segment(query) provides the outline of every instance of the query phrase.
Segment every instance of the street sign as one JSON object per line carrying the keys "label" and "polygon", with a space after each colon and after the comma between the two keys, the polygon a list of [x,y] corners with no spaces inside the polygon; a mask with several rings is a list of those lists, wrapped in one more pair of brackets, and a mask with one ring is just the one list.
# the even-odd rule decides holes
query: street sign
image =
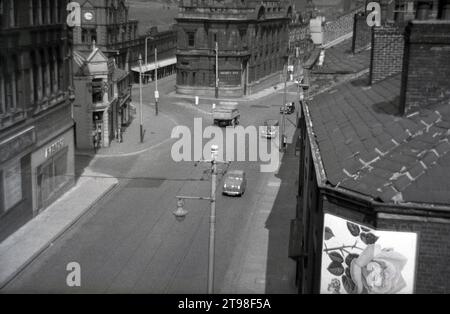
{"label": "street sign", "polygon": [[159,99],[159,91],[156,90],[154,93],[154,95],[155,99]]}

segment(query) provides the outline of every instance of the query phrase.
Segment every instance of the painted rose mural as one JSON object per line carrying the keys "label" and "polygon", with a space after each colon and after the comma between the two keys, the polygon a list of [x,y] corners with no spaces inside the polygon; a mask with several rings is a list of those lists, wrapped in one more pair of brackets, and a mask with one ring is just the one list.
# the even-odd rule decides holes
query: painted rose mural
{"label": "painted rose mural", "polygon": [[417,234],[405,232],[385,231],[377,231],[329,214],[325,214],[324,224],[321,289],[321,293],[344,294],[380,294],[413,293],[415,261]]}

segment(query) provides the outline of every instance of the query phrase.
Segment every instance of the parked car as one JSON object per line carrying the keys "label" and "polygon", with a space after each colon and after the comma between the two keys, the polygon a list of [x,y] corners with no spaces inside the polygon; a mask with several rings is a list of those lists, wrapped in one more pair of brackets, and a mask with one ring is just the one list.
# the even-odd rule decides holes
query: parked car
{"label": "parked car", "polygon": [[277,136],[278,132],[279,121],[275,119],[269,119],[264,122],[264,125],[262,129],[261,136],[269,139],[274,138]]}
{"label": "parked car", "polygon": [[238,196],[242,196],[244,193],[246,188],[247,182],[245,172],[241,170],[234,170],[227,172],[224,179],[223,190],[223,194],[225,195]]}
{"label": "parked car", "polygon": [[285,114],[291,114],[295,112],[295,103],[293,102],[289,103],[287,103],[286,106],[282,106],[280,109],[280,113],[283,114],[283,110]]}

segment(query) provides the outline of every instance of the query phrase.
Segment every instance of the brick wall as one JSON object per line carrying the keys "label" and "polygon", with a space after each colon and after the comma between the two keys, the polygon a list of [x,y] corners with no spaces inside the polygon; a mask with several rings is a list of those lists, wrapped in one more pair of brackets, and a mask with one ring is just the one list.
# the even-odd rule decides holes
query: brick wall
{"label": "brick wall", "polygon": [[371,84],[375,83],[379,81],[401,72],[403,67],[404,41],[404,33],[403,29],[390,25],[384,25],[379,27],[373,27],[372,36],[371,64],[370,67],[370,80]]}
{"label": "brick wall", "polygon": [[372,35],[372,29],[368,25],[366,20],[367,16],[362,12],[354,15],[353,35],[352,48],[353,53],[357,53],[367,48],[371,45]]}
{"label": "brick wall", "polygon": [[402,108],[404,112],[409,113],[421,108],[441,103],[448,100],[450,96],[449,80],[450,74],[450,21],[446,20],[447,21],[414,21],[409,24],[406,30],[406,44],[401,99]]}
{"label": "brick wall", "polygon": [[343,36],[352,32],[354,24],[354,15],[359,12],[360,12],[364,9],[363,5],[339,17],[333,21],[326,22],[323,29],[324,38],[323,39],[323,44],[329,43]]}
{"label": "brick wall", "polygon": [[418,232],[417,256],[416,265],[415,293],[448,293],[450,290],[450,269],[448,263],[450,260],[450,221],[445,222],[417,221],[410,221],[387,219],[379,219],[377,228],[382,229],[409,232]]}

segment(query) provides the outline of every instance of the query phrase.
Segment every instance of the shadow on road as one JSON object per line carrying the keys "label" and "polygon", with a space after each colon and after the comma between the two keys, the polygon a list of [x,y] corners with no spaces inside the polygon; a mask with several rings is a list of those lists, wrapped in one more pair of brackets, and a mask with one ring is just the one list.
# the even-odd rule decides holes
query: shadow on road
{"label": "shadow on road", "polygon": [[298,168],[299,158],[296,154],[296,140],[298,137],[298,130],[295,131],[293,143],[287,145],[287,150],[282,159],[280,168],[277,177],[281,180],[281,184],[271,212],[266,222],[266,227],[269,231],[268,252],[266,270],[266,282],[265,293],[270,294],[287,294],[296,293],[295,280],[295,262],[288,257],[290,222],[293,217],[295,217],[296,199],[298,187]]}

